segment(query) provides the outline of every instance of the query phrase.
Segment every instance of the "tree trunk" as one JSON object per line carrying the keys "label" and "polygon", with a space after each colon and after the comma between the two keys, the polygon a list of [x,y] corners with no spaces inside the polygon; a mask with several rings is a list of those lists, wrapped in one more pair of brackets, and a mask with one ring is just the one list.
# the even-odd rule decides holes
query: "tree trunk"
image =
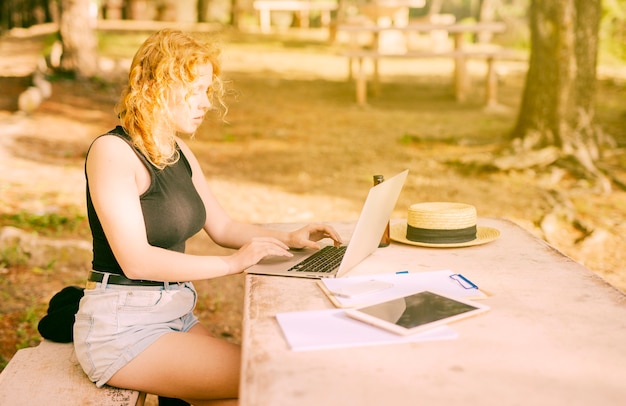
{"label": "tree trunk", "polygon": [[428,9],[427,14],[429,15],[433,15],[440,14],[441,12],[442,7],[443,3],[443,0],[429,0],[431,1],[427,1],[427,6],[426,6]]}
{"label": "tree trunk", "polygon": [[198,0],[197,3],[197,18],[198,22],[205,22],[209,21],[209,14],[210,0]]}
{"label": "tree trunk", "polygon": [[63,52],[60,64],[60,70],[74,74],[79,78],[86,78],[93,77],[97,72],[97,39],[95,31],[95,18],[90,15],[90,0],[61,0],[60,34],[63,47]]}
{"label": "tree trunk", "polygon": [[521,150],[536,149],[553,146],[560,148],[564,157],[574,160],[577,164],[575,171],[593,181],[607,194],[612,188],[610,176],[597,167],[603,148],[614,146],[614,141],[595,124],[596,71],[601,13],[601,0],[531,0],[530,16],[531,49],[528,73],[517,123],[512,133],[513,145]]}
{"label": "tree trunk", "polygon": [[527,147],[538,148],[553,145],[565,149],[580,135],[582,126],[588,132],[594,117],[594,101],[596,86],[596,68],[598,45],[598,35],[601,7],[601,0],[531,0],[530,12],[531,49],[528,73],[517,123],[512,133],[512,137],[522,139]]}
{"label": "tree trunk", "polygon": [[[481,0],[480,3],[478,13],[478,22],[491,22],[495,21],[496,11],[499,5],[500,0]],[[493,33],[489,31],[485,31],[477,33],[477,42],[483,44],[487,44],[491,42],[493,37]]]}
{"label": "tree trunk", "polygon": [[240,26],[241,21],[240,20],[240,16],[241,12],[240,7],[240,1],[236,0],[230,0],[230,23],[234,28],[238,29],[242,28]]}

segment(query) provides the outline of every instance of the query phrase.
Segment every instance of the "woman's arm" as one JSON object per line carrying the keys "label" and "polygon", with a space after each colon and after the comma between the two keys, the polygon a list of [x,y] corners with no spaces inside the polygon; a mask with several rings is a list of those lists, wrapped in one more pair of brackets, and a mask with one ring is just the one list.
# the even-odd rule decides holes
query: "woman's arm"
{"label": "woman's arm", "polygon": [[150,185],[150,175],[128,144],[117,137],[101,137],[94,142],[88,155],[86,167],[92,201],[112,250],[125,275],[132,279],[167,281],[201,280],[240,272],[269,256],[290,256],[289,247],[319,247],[315,241],[329,236],[339,244],[340,238],[332,228],[322,225],[309,225],[293,232],[284,232],[235,221],[228,216],[209,190],[197,160],[186,145],[180,141],[181,148],[192,166],[194,183],[205,205],[207,218],[204,228],[215,242],[224,246],[239,249],[234,254],[227,256],[205,256],[185,254],[153,246],[148,243],[145,224],[139,197]]}
{"label": "woman's arm", "polygon": [[331,238],[337,244],[341,244],[341,239],[337,232],[330,226],[318,224],[311,224],[291,232],[277,230],[237,221],[231,218],[224,210],[208,187],[206,179],[196,158],[187,145],[182,140],[178,140],[181,149],[187,158],[192,168],[194,184],[204,203],[207,214],[207,218],[204,228],[208,235],[218,244],[226,247],[238,249],[254,238],[263,237],[276,239],[292,248],[309,248],[318,249],[320,245],[315,242],[325,238]]}
{"label": "woman's arm", "polygon": [[[148,187],[151,175],[124,141],[116,137],[100,137],[92,146],[87,159],[86,167],[92,201],[112,250],[125,275],[132,279],[140,279],[168,281],[200,280],[240,272],[244,269],[224,256],[207,256],[189,255],[152,246],[147,241],[146,230],[139,197]],[[286,246],[278,244],[274,241],[261,240],[246,248],[245,263],[257,261],[268,255],[288,255]]]}

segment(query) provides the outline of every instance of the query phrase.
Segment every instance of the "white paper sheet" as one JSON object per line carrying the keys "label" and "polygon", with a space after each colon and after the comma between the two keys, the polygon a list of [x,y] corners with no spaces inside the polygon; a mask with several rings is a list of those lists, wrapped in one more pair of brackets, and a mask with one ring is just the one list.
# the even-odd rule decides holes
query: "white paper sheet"
{"label": "white paper sheet", "polygon": [[[322,279],[318,282],[323,291],[327,294],[335,306],[346,308],[381,302],[392,299],[405,296],[425,290],[429,290],[449,296],[467,299],[479,299],[488,297],[478,289],[466,289],[450,277],[454,273],[449,270],[437,271],[406,273],[402,274],[390,273],[340,278],[328,278]],[[387,289],[373,293],[361,295],[353,298],[348,298],[336,296],[331,293],[335,289],[359,283],[366,280],[379,280],[391,283],[393,286]]]}
{"label": "white paper sheet", "polygon": [[447,326],[437,327],[424,332],[408,336],[401,336],[353,319],[345,315],[345,311],[341,309],[327,309],[322,310],[282,313],[277,314],[276,317],[290,348],[294,351],[303,351],[364,346],[382,345],[412,342],[456,339],[459,334]]}

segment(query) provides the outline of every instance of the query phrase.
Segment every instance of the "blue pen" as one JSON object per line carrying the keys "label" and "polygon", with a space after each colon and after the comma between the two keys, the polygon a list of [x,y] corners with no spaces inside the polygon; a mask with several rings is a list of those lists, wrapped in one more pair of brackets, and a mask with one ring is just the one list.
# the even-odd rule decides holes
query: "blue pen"
{"label": "blue pen", "polygon": [[461,286],[465,287],[462,282],[463,282],[469,286],[469,288],[478,289],[478,286],[465,277],[461,274],[454,274],[449,276],[454,280],[455,280],[461,284]]}
{"label": "blue pen", "polygon": [[407,270],[402,270],[404,271],[399,271],[395,273],[397,274],[407,274],[410,272]]}

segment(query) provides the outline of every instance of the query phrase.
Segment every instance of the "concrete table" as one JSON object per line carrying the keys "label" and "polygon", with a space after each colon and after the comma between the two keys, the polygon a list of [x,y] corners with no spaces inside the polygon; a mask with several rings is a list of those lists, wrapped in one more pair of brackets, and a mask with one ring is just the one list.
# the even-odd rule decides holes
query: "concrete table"
{"label": "concrete table", "polygon": [[[275,317],[276,313],[334,308],[313,280],[253,275],[246,275],[245,306],[243,333],[243,364],[240,400],[242,406],[270,405],[274,406],[341,405],[513,405],[626,405],[626,296],[595,274],[513,223],[502,219],[480,219],[479,224],[497,228],[502,232],[499,239],[486,245],[454,249],[425,248],[396,244],[378,250],[351,272],[348,276],[397,271],[405,269],[415,272],[447,269],[464,274],[490,295],[484,302],[492,308],[488,313],[449,325],[460,335],[453,340],[300,352],[290,351]],[[353,223],[333,223],[345,240],[349,237]],[[298,224],[282,224],[273,226],[294,229]]]}

